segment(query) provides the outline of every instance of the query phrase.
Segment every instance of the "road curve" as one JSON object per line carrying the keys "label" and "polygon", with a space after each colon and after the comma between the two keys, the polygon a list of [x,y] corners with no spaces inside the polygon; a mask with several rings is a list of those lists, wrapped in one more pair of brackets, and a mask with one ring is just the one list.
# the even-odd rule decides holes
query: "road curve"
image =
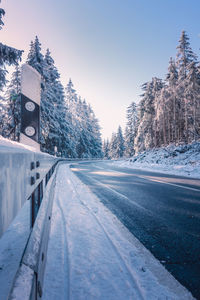
{"label": "road curve", "polygon": [[180,283],[190,290],[194,297],[200,300],[200,287],[199,283],[200,277],[200,180],[146,171],[118,167],[106,162],[86,162],[82,163],[71,163],[71,170],[96,194],[103,204],[107,206],[120,220],[129,230],[132,234],[138,238],[153,254],[173,275]]}

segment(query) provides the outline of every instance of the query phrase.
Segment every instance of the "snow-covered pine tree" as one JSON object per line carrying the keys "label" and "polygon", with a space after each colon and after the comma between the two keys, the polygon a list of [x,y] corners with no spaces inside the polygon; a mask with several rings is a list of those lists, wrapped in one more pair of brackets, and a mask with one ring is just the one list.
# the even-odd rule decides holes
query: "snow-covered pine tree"
{"label": "snow-covered pine tree", "polygon": [[156,112],[155,113],[156,107],[156,100],[160,92],[163,87],[163,83],[161,79],[154,77],[151,82],[144,84],[142,88],[143,88],[144,92],[142,96],[143,97],[141,101],[142,105],[140,107],[139,118],[139,124],[136,138],[135,139],[135,148],[136,152],[141,151],[152,148],[155,146],[155,129],[156,125],[154,124]]}
{"label": "snow-covered pine tree", "polygon": [[109,152],[109,140],[107,139],[103,141],[103,148],[104,158],[109,159],[110,159]]}
{"label": "snow-covered pine tree", "polygon": [[65,90],[66,96],[66,102],[68,106],[69,110],[73,116],[75,116],[77,111],[77,106],[78,98],[75,88],[74,90],[74,86],[72,82],[71,78],[70,78]]}
{"label": "snow-covered pine tree", "polygon": [[65,100],[64,88],[59,80],[56,84],[56,119],[59,124],[60,130],[58,146],[58,152],[64,157],[74,158],[77,156],[76,151],[76,146],[74,134],[74,129],[72,125],[72,120],[70,112],[69,113]]}
{"label": "snow-covered pine tree", "polygon": [[88,127],[84,124],[83,126],[83,120],[86,124],[87,120],[87,117],[85,116],[86,120],[84,120],[84,116],[83,116],[85,112],[83,107],[85,107],[80,96],[79,98],[74,87],[71,79],[69,79],[69,81],[66,87],[65,92],[66,98],[66,102],[68,109],[69,112],[71,116],[71,121],[74,131],[74,143],[76,155],[76,157],[82,158],[86,158],[90,157],[90,155],[88,151],[89,146],[89,142],[88,137],[86,132],[86,128],[84,131],[84,127]]}
{"label": "snow-covered pine tree", "polygon": [[3,123],[1,128],[2,132],[2,135],[7,138],[11,139],[15,141],[19,141],[20,132],[21,120],[21,112],[20,99],[19,95],[21,90],[21,71],[19,65],[16,65],[15,70],[12,75],[11,78],[10,82],[5,93],[4,101],[3,118]]}
{"label": "snow-covered pine tree", "polygon": [[177,131],[178,106],[178,101],[176,98],[176,93],[178,74],[175,63],[171,57],[170,59],[167,76],[165,80],[167,84],[163,86],[159,93],[157,95],[155,101],[155,108],[154,131],[154,136],[155,140],[154,142],[154,146],[159,147],[162,145],[167,145],[172,142],[176,143]]}
{"label": "snow-covered pine tree", "polygon": [[[134,155],[134,146],[133,148],[134,142],[133,144],[131,140],[130,142],[130,138],[128,126],[125,127],[124,138],[124,156],[126,157],[130,157]],[[133,153],[131,156],[131,152]],[[133,151],[130,150],[132,149]]]}
{"label": "snow-covered pine tree", "polygon": [[[14,48],[8,46],[1,43],[0,44],[0,91],[2,92],[4,87],[6,84],[6,73],[7,73],[6,69],[6,65],[17,65],[19,60],[21,60],[21,57],[23,52],[22,50],[18,50]],[[5,14],[5,12],[1,7],[0,9],[0,29],[1,31],[2,27],[4,24],[2,20],[2,18]],[[1,2],[1,0],[0,0],[0,4]]]}
{"label": "snow-covered pine tree", "polygon": [[[80,122],[80,118],[78,117],[80,113],[81,107],[81,99],[78,99],[78,97],[75,89],[74,88],[71,78],[69,81],[65,89],[65,97],[67,106],[69,111],[71,115],[72,124],[74,128],[75,131],[74,134],[76,137],[77,138],[79,134],[81,129]],[[79,100],[79,104],[77,104],[78,102]]]}
{"label": "snow-covered pine tree", "polygon": [[[42,145],[43,149],[44,150],[51,154],[55,154],[55,146],[58,150],[59,140],[59,136],[61,132],[59,123],[57,120],[57,98],[58,94],[57,87],[57,80],[59,79],[59,75],[58,71],[55,66],[53,58],[51,57],[49,49],[47,49],[46,54],[43,60],[39,59],[42,61],[42,67],[33,55],[31,55],[33,62],[36,61],[36,66],[43,75],[43,85],[41,103],[41,134],[43,138],[44,142]],[[39,44],[37,37],[35,43],[38,47],[35,47],[36,53],[40,53],[40,49]]]}
{"label": "snow-covered pine tree", "polygon": [[141,87],[143,93],[140,95],[141,99],[138,106],[138,126],[137,135],[136,135],[134,144],[135,144],[134,150],[137,152],[140,152],[145,150],[144,139],[145,138],[144,133],[144,129],[142,125],[143,125],[145,116],[145,104],[148,93],[147,92],[151,87],[151,83],[149,82],[145,82]]}
{"label": "snow-covered pine tree", "polygon": [[137,106],[135,102],[133,102],[128,106],[127,111],[127,125],[125,129],[125,146],[124,144],[125,149],[125,153],[124,153],[126,157],[130,157],[134,155],[135,152],[134,147],[134,141],[137,133],[138,123],[138,115]]}
{"label": "snow-covered pine tree", "polygon": [[175,62],[172,58],[170,58],[167,76],[166,77],[167,86],[166,88],[168,95],[168,109],[170,117],[169,116],[170,121],[169,122],[170,126],[168,129],[169,133],[169,137],[171,136],[171,139],[169,138],[169,143],[170,141],[176,144],[178,139],[178,129],[179,117],[180,103],[176,93],[177,89],[178,79],[178,73]]}
{"label": "snow-covered pine tree", "polygon": [[185,97],[185,92],[184,94],[186,84],[185,81],[186,78],[188,73],[188,67],[192,62],[196,62],[197,61],[197,57],[193,52],[190,46],[189,39],[189,38],[185,31],[182,31],[181,38],[180,36],[179,44],[177,47],[178,51],[177,54],[177,58],[176,62],[178,71],[178,80],[177,95],[179,99],[180,103],[180,107],[182,108],[179,113],[180,118],[179,119],[179,141],[182,142],[186,142],[187,144],[188,135],[187,137],[188,129],[188,116],[189,118],[187,111],[187,100]]}
{"label": "snow-covered pine tree", "polygon": [[[2,18],[5,14],[5,13],[4,9],[0,8],[0,31],[4,25],[4,22],[3,24]],[[0,2],[1,4],[1,0],[0,0]]]}
{"label": "snow-covered pine tree", "polygon": [[92,108],[89,104],[88,106],[87,104],[86,109],[88,112],[89,119],[88,126],[88,131],[90,134],[90,140],[91,138],[90,146],[91,144],[90,152],[92,157],[95,158],[101,158],[103,157],[102,146],[102,142],[100,128],[99,121],[96,117]]}
{"label": "snow-covered pine tree", "polygon": [[179,82],[183,81],[186,78],[187,74],[187,66],[192,62],[197,60],[197,57],[193,52],[190,46],[189,38],[185,31],[182,31],[181,36],[179,41],[179,45],[177,47],[178,52],[177,53],[177,57],[176,62],[178,70],[178,78]]}
{"label": "snow-covered pine tree", "polygon": [[117,156],[116,152],[117,146],[117,135],[114,131],[112,134],[112,136],[110,141],[109,154],[110,158],[116,158]]}
{"label": "snow-covered pine tree", "polygon": [[198,68],[197,70],[196,62],[192,61],[188,66],[187,64],[187,75],[185,79],[185,83],[184,96],[186,104],[184,105],[186,105],[185,109],[187,110],[187,113],[185,121],[186,122],[185,127],[186,132],[185,133],[186,141],[187,143],[191,143],[193,141],[200,139],[200,86]]}
{"label": "snow-covered pine tree", "polygon": [[44,60],[43,74],[44,82],[42,95],[41,108],[41,131],[45,142],[43,146],[46,151],[52,154],[68,157],[76,157],[75,146],[73,136],[74,136],[73,131],[72,124],[70,123],[71,119],[70,114],[68,110],[66,101],[65,100],[64,89],[60,81],[60,75],[56,67],[53,59],[48,48]]}
{"label": "snow-covered pine tree", "polygon": [[124,139],[121,126],[118,127],[117,136],[116,152],[116,158],[122,158],[124,155]]}
{"label": "snow-covered pine tree", "polygon": [[91,146],[91,135],[89,125],[90,127],[89,120],[89,113],[87,107],[86,101],[84,100],[82,101],[81,97],[78,97],[78,101],[74,102],[74,111],[75,113],[74,118],[76,118],[76,121],[80,129],[79,130],[78,136],[79,136],[78,142],[76,147],[77,149],[77,153],[79,158],[88,158],[92,157],[92,156],[90,152],[92,147]]}
{"label": "snow-covered pine tree", "polygon": [[78,106],[77,111],[79,112],[77,116],[80,123],[80,129],[81,127],[79,134],[80,135],[78,145],[77,144],[78,153],[79,157],[87,158],[96,157],[102,157],[102,144],[101,139],[100,128],[98,122],[90,105],[87,104],[85,100],[83,102],[79,97],[79,101],[77,103]]}
{"label": "snow-covered pine tree", "polygon": [[124,140],[122,132],[121,126],[119,126],[118,129],[117,133],[113,132],[112,135],[111,140],[109,144],[109,148],[108,157],[111,158],[122,158],[124,154]]}
{"label": "snow-covered pine tree", "polygon": [[28,64],[38,71],[43,78],[44,74],[44,57],[41,51],[41,44],[39,41],[38,37],[36,35],[34,42],[32,40],[30,44],[30,49],[28,55],[26,63],[27,61],[27,65]]}
{"label": "snow-covered pine tree", "polygon": [[77,96],[76,90],[74,89],[72,81],[70,79],[67,85],[66,90],[66,101],[70,112],[72,117],[72,123],[75,130],[74,134],[76,138],[76,151],[79,158],[102,157],[102,144],[100,130],[99,123],[90,105],[87,104],[86,101]]}
{"label": "snow-covered pine tree", "polygon": [[155,105],[155,116],[153,125],[154,135],[154,145],[155,147],[159,147],[165,145],[167,145],[168,141],[167,139],[168,133],[167,128],[168,130],[169,117],[168,119],[169,114],[168,105],[168,95],[165,87],[163,87],[160,93],[156,98]]}

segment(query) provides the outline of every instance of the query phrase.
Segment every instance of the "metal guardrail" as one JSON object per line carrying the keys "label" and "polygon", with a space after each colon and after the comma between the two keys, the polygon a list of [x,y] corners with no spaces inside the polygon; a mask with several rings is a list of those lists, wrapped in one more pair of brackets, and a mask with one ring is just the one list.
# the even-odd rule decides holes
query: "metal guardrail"
{"label": "metal guardrail", "polygon": [[[44,194],[44,187],[46,187],[50,179],[54,173],[58,160],[46,174],[42,181],[38,184],[36,188],[32,193],[30,198],[31,202],[31,225],[32,229],[25,249],[17,272],[15,277],[13,283],[8,299],[9,300],[15,299],[16,300],[22,300],[22,290],[23,292],[23,300],[37,300],[42,298],[42,290],[46,259],[51,219],[52,207],[54,195],[55,175],[47,188],[48,192],[46,196],[45,203],[42,203],[43,198]],[[39,210],[41,205],[41,211]],[[24,283],[24,278],[26,279]]]}
{"label": "metal guardrail", "polygon": [[[6,230],[21,209],[24,204],[31,196],[46,175],[54,164],[58,161],[58,158],[40,152],[36,152],[23,148],[8,146],[2,146],[1,144],[0,149],[0,238]],[[40,191],[41,195],[45,187],[44,183],[42,187],[40,184]]]}

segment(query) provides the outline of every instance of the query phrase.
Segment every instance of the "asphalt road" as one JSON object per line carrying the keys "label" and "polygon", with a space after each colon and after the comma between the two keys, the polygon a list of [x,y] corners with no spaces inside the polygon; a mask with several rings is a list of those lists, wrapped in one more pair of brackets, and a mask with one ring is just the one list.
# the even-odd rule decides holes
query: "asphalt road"
{"label": "asphalt road", "polygon": [[183,285],[198,299],[200,299],[200,180],[171,175],[132,169],[118,167],[106,162],[86,162],[84,163],[75,163],[71,164],[71,168],[80,179],[96,194],[103,204],[107,206],[120,220],[129,230],[132,234],[138,238],[168,270]]}

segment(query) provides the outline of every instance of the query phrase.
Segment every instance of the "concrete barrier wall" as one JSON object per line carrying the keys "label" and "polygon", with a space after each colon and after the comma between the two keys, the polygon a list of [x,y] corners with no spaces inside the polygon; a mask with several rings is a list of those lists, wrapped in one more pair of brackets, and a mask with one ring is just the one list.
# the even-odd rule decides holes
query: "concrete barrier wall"
{"label": "concrete barrier wall", "polygon": [[54,157],[44,153],[40,152],[35,152],[26,148],[22,146],[15,147],[16,142],[11,144],[7,143],[7,145],[0,144],[0,238],[19,211],[23,205],[28,199],[39,183],[40,183],[47,173],[58,159]]}

